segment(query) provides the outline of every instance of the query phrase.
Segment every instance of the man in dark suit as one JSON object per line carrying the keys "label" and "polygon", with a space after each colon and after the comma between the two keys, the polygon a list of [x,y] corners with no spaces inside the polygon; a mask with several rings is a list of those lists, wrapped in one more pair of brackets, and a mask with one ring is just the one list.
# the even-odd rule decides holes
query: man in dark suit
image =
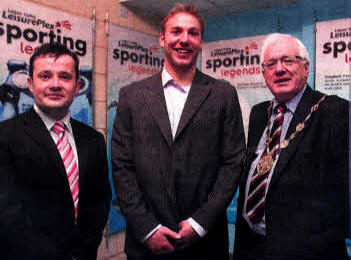
{"label": "man in dark suit", "polygon": [[3,259],[36,259],[79,260],[96,259],[97,251],[107,219],[111,194],[109,184],[104,137],[92,128],[70,118],[69,108],[80,87],[78,68],[79,64],[77,56],[61,44],[44,44],[36,50],[30,60],[30,69],[29,88],[34,97],[34,107],[27,112],[0,124],[0,237]]}
{"label": "man in dark suit", "polygon": [[238,185],[245,145],[240,107],[235,89],[229,85],[218,81],[196,70],[196,59],[202,47],[202,37],[204,29],[204,22],[193,5],[179,5],[169,13],[161,25],[160,43],[165,51],[165,64],[162,73],[121,89],[117,109],[117,113],[111,145],[114,183],[118,202],[127,222],[125,249],[129,259],[228,259],[228,239],[226,209],[233,197]]}
{"label": "man in dark suit", "polygon": [[266,38],[262,50],[264,78],[274,97],[273,101],[259,104],[253,107],[250,117],[247,151],[243,178],[240,186],[234,255],[238,259],[252,258],[275,259],[287,258],[298,259],[303,257],[317,259],[327,258],[340,259],[347,257],[345,241],[347,225],[348,185],[348,102],[336,96],[327,96],[310,88],[306,83],[309,71],[309,60],[307,50],[300,41],[289,35],[281,34],[272,34]]}

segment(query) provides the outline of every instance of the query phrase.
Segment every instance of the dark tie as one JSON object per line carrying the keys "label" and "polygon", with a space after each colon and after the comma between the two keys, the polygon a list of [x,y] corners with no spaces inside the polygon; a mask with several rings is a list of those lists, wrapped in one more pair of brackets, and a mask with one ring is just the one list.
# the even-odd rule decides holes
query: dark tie
{"label": "dark tie", "polygon": [[57,148],[59,151],[63,161],[66,171],[68,179],[73,200],[74,204],[75,214],[75,218],[77,218],[78,209],[79,193],[79,180],[78,167],[74,155],[72,148],[68,140],[65,130],[64,124],[61,122],[56,122],[52,128],[59,138],[56,144]]}
{"label": "dark tie", "polygon": [[[256,168],[251,180],[249,188],[248,196],[247,200],[246,211],[252,223],[257,223],[263,220],[264,213],[265,197],[266,188],[269,174],[269,170],[266,174],[258,174],[257,168]],[[273,125],[270,134],[271,141],[269,145],[269,150],[274,162],[276,157],[280,150],[280,139],[284,117],[284,113],[286,110],[286,106],[283,104],[279,104],[274,110],[274,114]],[[266,148],[261,157],[261,158],[267,154],[267,150]]]}

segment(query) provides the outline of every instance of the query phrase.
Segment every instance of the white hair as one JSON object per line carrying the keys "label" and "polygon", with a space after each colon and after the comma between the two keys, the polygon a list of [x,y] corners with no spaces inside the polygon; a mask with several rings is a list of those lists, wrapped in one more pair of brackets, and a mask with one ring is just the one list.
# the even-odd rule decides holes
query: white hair
{"label": "white hair", "polygon": [[262,46],[261,54],[262,60],[264,59],[264,55],[268,47],[273,44],[279,43],[279,41],[283,39],[287,39],[293,41],[297,44],[299,52],[299,56],[300,56],[304,59],[309,63],[310,62],[309,57],[309,55],[306,48],[300,40],[288,34],[274,33],[272,34],[271,34],[266,37]]}

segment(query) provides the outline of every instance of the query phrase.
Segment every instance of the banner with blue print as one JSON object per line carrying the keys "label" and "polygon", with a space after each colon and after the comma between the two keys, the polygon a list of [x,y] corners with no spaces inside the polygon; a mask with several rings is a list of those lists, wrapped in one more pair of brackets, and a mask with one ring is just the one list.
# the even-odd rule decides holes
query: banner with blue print
{"label": "banner with blue print", "polygon": [[201,71],[215,78],[223,80],[228,82],[236,88],[238,95],[241,107],[246,138],[247,136],[248,124],[251,108],[256,104],[266,100],[272,99],[272,95],[266,85],[262,73],[262,65],[261,48],[265,35],[259,36],[217,41],[204,43],[203,47],[201,60],[202,62]]}
{"label": "banner with blue print", "polygon": [[0,56],[0,121],[6,120],[26,111],[34,104],[33,96],[28,88],[27,79],[29,75],[29,60],[35,49],[44,43],[53,42],[57,42],[65,45],[77,54],[80,61],[80,79],[82,82],[82,87],[75,99],[70,110],[71,116],[84,123],[92,125],[92,49],[92,24],[90,20],[73,16],[47,8],[17,0],[12,1],[4,1],[0,3],[0,48],[2,52]]}
{"label": "banner with blue print", "polygon": [[351,76],[350,72],[351,58],[351,18],[347,19],[344,19],[320,22],[316,24],[316,80],[315,89],[327,94],[331,95],[335,94],[345,99],[350,100],[350,92]]}
{"label": "banner with blue print", "polygon": [[[108,140],[111,140],[113,124],[116,114],[116,107],[119,96],[119,91],[122,87],[151,76],[160,72],[164,62],[164,55],[163,51],[159,45],[158,37],[138,32],[131,29],[112,25],[109,32],[108,59],[108,95],[107,99],[108,103]],[[113,197],[109,219],[109,235],[125,229],[125,223],[124,219],[121,215],[119,209],[118,204],[115,199],[115,193],[113,190]],[[110,158],[111,150],[109,145],[109,159],[111,183],[112,183],[111,170],[111,163]]]}

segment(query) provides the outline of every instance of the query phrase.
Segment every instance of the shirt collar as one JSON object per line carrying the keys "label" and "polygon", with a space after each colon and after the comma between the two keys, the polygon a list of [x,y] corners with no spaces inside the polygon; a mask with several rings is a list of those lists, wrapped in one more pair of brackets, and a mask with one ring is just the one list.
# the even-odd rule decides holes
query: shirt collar
{"label": "shirt collar", "polygon": [[168,82],[172,80],[173,80],[172,76],[171,76],[165,68],[166,67],[163,67],[162,74],[161,73],[162,82],[162,86],[165,87]]}
{"label": "shirt collar", "polygon": [[[306,83],[302,90],[300,90],[298,94],[293,98],[290,100],[285,104],[289,111],[293,113],[294,113],[297,107],[297,106],[301,99],[303,94],[305,91],[307,87],[307,85]],[[275,97],[274,100],[273,108],[275,108],[278,104],[279,103],[277,99]]]}
{"label": "shirt collar", "polygon": [[[162,70],[161,78],[162,80],[162,86],[165,88],[168,84],[171,80],[172,81],[176,82],[169,73],[166,69],[165,66],[164,66]],[[185,92],[189,92],[191,86],[184,86],[184,87],[179,84],[178,83],[178,87],[179,87]]]}
{"label": "shirt collar", "polygon": [[[36,112],[40,117],[44,123],[49,132],[50,131],[54,125],[54,124],[58,121],[47,115],[35,104],[34,105],[34,109]],[[70,121],[70,115],[68,112],[67,115],[60,120],[59,121],[63,122],[66,127],[66,131],[67,129],[72,135],[72,129]]]}

